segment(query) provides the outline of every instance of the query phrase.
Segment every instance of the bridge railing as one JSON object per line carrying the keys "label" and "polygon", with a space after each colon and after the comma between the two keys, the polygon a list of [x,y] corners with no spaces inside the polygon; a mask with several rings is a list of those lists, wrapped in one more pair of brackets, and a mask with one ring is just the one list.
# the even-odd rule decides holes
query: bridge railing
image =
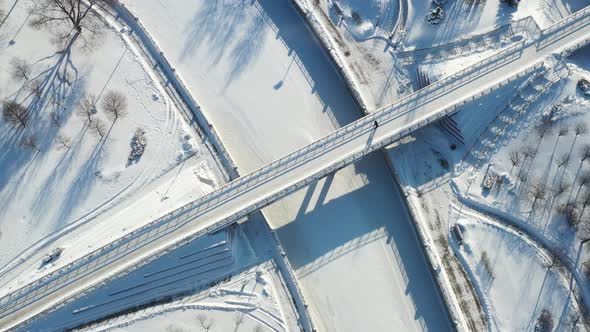
{"label": "bridge railing", "polygon": [[588,6],[559,21],[546,28],[542,31],[544,35],[547,35],[561,30],[564,31],[563,29],[565,26],[572,25],[578,21],[587,17],[590,16],[590,6]]}
{"label": "bridge railing", "polygon": [[565,36],[590,23],[590,6],[589,6],[557,22],[551,26],[543,30],[538,42],[538,48],[541,49],[546,47],[559,40]]}
{"label": "bridge railing", "polygon": [[[235,180],[192,202],[155,220],[92,252],[1,298],[0,303],[0,318],[31,302],[49,294],[65,283],[77,280],[115,260],[150,243],[160,237],[170,233],[222,203],[224,198],[236,196],[261,183],[273,178],[279,174],[287,171],[303,162],[335,147],[340,143],[372,129],[374,121],[389,121],[403,112],[412,109],[429,100],[492,69],[518,57],[526,44],[522,41],[490,57],[451,76],[403,98],[393,104],[354,122],[255,171]],[[367,150],[354,153],[305,179],[280,190],[229,216],[200,232],[212,232],[235,222],[240,218],[296,190],[337,169],[345,166],[369,152],[392,142],[431,122],[435,121],[456,110],[456,105],[429,118],[416,120],[412,126],[382,142],[371,146]]]}

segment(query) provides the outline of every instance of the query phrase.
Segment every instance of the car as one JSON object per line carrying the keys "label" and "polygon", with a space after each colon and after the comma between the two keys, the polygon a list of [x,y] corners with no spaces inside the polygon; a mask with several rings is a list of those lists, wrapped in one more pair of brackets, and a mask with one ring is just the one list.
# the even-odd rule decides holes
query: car
{"label": "car", "polygon": [[48,254],[43,257],[41,261],[42,261],[42,265],[48,264],[49,263],[55,260],[60,257],[60,256],[63,251],[63,249],[61,248],[55,248]]}

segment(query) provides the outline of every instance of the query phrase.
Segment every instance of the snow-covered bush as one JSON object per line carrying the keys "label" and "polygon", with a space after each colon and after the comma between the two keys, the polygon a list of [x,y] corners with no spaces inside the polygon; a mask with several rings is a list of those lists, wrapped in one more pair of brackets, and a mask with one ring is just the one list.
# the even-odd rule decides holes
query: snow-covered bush
{"label": "snow-covered bush", "polygon": [[148,144],[145,138],[145,131],[140,128],[138,128],[135,133],[131,141],[131,152],[128,158],[130,164],[131,163],[139,161],[145,150],[145,146]]}
{"label": "snow-covered bush", "polygon": [[578,86],[583,93],[587,96],[590,96],[590,81],[587,80],[582,78],[578,82]]}
{"label": "snow-covered bush", "polygon": [[442,6],[436,6],[429,11],[426,16],[426,19],[430,24],[437,25],[443,22],[446,16],[446,13]]}
{"label": "snow-covered bush", "polygon": [[504,2],[510,6],[515,8],[519,8],[518,7],[520,3],[520,0],[503,0],[503,2]]}
{"label": "snow-covered bush", "polygon": [[543,309],[538,319],[534,329],[535,332],[547,332],[552,330],[554,324],[553,319],[550,312],[548,310],[544,309]]}

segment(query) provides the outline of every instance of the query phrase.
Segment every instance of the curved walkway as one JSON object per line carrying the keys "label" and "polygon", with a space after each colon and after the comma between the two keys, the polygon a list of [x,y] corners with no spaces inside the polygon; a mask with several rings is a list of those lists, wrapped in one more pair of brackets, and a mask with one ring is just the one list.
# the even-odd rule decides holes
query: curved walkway
{"label": "curved walkway", "polygon": [[572,284],[574,280],[584,305],[587,310],[590,308],[590,295],[586,286],[585,277],[580,271],[578,267],[582,247],[581,243],[577,251],[577,256],[575,261],[565,253],[558,242],[544,236],[538,231],[533,228],[530,224],[496,208],[486,205],[466,197],[459,193],[457,189],[453,188],[454,193],[458,200],[469,208],[498,221],[505,226],[516,230],[532,242],[549,253],[558,260],[561,265],[567,268],[572,277]]}

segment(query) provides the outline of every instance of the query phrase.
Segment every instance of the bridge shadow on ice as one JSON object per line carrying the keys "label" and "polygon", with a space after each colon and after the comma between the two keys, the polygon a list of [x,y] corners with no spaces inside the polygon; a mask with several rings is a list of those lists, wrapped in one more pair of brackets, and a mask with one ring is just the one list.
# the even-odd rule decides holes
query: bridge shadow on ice
{"label": "bridge shadow on ice", "polygon": [[[327,199],[335,178],[340,176],[338,172],[302,190],[305,194],[303,198],[286,198],[290,200],[297,199],[300,209],[295,219],[276,230],[288,254],[289,260],[300,279],[313,274],[320,269],[345,256],[351,255],[351,272],[363,267],[362,261],[355,267],[358,250],[368,245],[382,243],[376,248],[382,248],[386,257],[389,250],[394,257],[391,268],[400,271],[404,278],[405,294],[410,297],[414,305],[415,315],[414,319],[421,320],[427,330],[440,330],[445,324],[445,316],[440,309],[444,307],[439,296],[432,296],[438,292],[412,224],[398,191],[380,153],[373,153],[352,166],[356,174],[366,178],[365,185],[342,196],[332,199]],[[370,266],[376,270],[362,271],[368,283],[371,279],[374,272],[382,271],[382,267]],[[371,255],[379,252],[374,250]]]}

